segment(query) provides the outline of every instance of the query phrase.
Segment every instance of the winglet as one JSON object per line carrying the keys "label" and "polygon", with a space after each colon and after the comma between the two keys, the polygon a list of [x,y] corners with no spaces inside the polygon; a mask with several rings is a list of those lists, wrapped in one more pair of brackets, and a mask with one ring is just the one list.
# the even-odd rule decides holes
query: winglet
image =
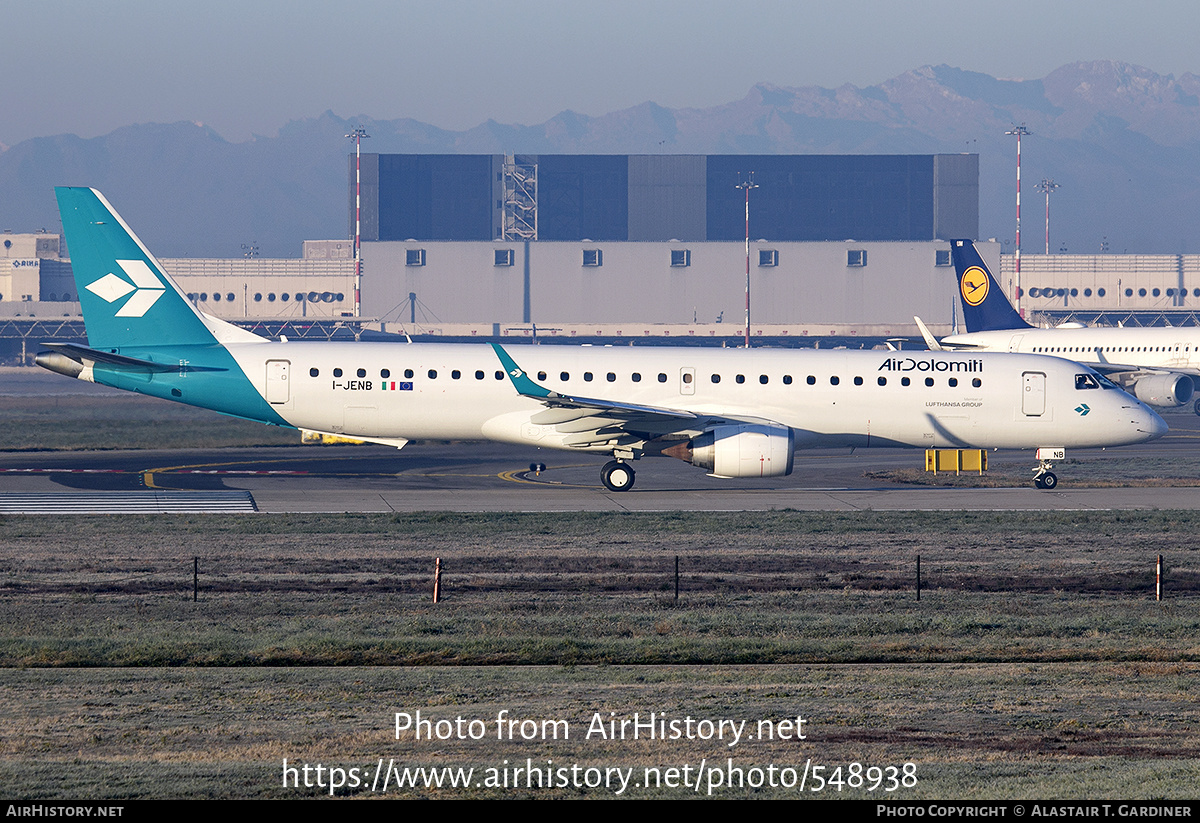
{"label": "winglet", "polygon": [[541,399],[556,396],[553,392],[540,386],[531,379],[524,370],[519,367],[500,344],[492,343],[493,348],[517,392],[523,396]]}
{"label": "winglet", "polygon": [[914,320],[930,351],[942,351],[946,349],[941,345],[923,322],[919,316],[914,316]]}

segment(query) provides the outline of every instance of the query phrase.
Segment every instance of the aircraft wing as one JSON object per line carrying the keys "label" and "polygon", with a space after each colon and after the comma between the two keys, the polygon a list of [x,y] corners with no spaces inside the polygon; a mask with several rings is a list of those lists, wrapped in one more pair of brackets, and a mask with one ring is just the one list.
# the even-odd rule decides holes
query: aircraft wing
{"label": "aircraft wing", "polygon": [[565,435],[562,445],[580,448],[598,447],[629,448],[644,448],[648,441],[671,436],[674,442],[698,435],[715,425],[733,422],[778,425],[772,421],[749,417],[702,414],[686,410],[562,394],[539,385],[519,366],[501,345],[492,342],[493,348],[516,390],[520,395],[542,402],[548,408],[531,416],[531,424],[554,426],[557,432]]}

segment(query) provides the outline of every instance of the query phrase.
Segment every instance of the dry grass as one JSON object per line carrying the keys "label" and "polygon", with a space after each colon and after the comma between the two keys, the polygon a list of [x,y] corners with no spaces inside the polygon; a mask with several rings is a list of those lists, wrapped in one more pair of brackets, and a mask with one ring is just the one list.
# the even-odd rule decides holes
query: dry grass
{"label": "dry grass", "polygon": [[[373,768],[379,757],[421,767],[568,764],[628,768],[733,762],[741,767],[916,763],[919,785],[892,795],[907,799],[1192,797],[1200,769],[1196,535],[1200,515],[1191,512],[954,514],[772,512],[739,514],[291,516],[3,519],[0,528],[5,573],[0,595],[1,762],[10,796],[51,798],[321,796],[322,788],[283,788],[282,761]],[[594,712],[777,721],[800,714],[809,721],[807,740],[745,741],[732,749],[718,742],[581,739]],[[435,719],[492,719],[505,708],[513,718],[566,719],[576,734],[568,741],[421,741],[393,735],[393,714],[418,710]],[[405,796],[608,797],[606,790],[473,788],[388,792]],[[1153,557],[1168,556],[1168,601],[1153,602]],[[429,603],[432,557],[444,557],[446,602]],[[723,789],[719,796],[798,796],[798,790]],[[191,556],[202,557],[201,601],[190,603]],[[915,555],[920,552],[927,588],[917,603],[912,588]],[[684,796],[691,790],[639,788],[630,796]],[[672,577],[675,555],[681,557],[682,593],[676,604]]]}

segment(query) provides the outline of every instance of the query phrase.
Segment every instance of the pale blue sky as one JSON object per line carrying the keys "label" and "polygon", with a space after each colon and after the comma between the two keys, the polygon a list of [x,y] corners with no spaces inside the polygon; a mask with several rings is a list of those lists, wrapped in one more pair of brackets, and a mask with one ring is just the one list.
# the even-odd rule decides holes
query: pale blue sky
{"label": "pale blue sky", "polygon": [[443,0],[436,2],[273,0],[152,0],[7,0],[2,7],[6,34],[0,57],[3,86],[0,143],[66,132],[92,137],[135,122],[202,121],[232,142],[275,133],[285,122],[332,110],[341,117],[414,118],[446,129],[463,130],[491,118],[506,123],[538,124],[566,108],[595,116],[650,100],[668,107],[705,107],[740,99],[756,81],[786,86],[869,86],[921,65],[943,63],[1000,77],[1040,78],[1064,63],[1112,58],[1141,65],[1163,74],[1200,73],[1195,40],[1200,27],[1200,4],[1192,0],[1127,0],[891,1],[673,0],[610,0],[603,2]]}

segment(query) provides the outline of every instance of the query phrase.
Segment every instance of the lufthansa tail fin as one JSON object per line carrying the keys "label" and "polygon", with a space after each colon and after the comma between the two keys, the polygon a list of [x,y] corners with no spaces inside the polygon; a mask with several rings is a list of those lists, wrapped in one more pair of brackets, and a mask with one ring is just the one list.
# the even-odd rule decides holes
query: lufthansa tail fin
{"label": "lufthansa tail fin", "polygon": [[198,311],[100,192],[89,188],[57,187],[56,194],[90,346],[96,349],[139,348],[181,345],[206,345],[263,340],[258,336]]}
{"label": "lufthansa tail fin", "polygon": [[968,332],[1032,328],[1015,310],[979,254],[971,240],[951,240],[951,254],[959,284],[959,296],[962,304],[965,324]]}

